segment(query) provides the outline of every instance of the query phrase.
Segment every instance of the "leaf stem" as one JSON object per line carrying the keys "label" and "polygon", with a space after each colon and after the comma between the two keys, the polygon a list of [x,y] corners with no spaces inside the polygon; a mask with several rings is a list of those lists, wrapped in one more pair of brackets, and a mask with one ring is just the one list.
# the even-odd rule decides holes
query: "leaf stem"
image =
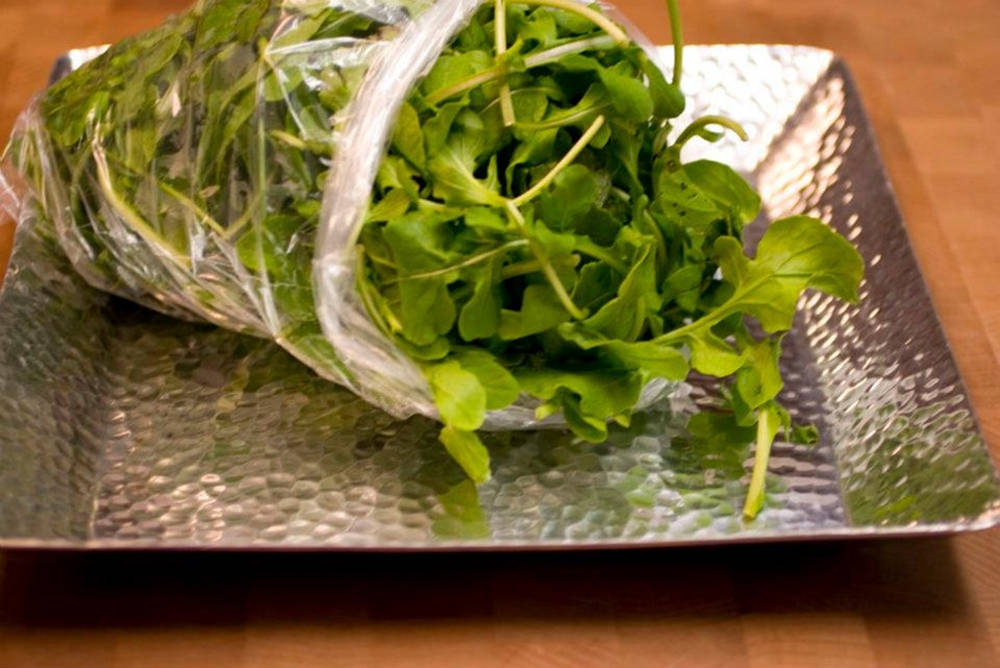
{"label": "leaf stem", "polygon": [[[535,273],[541,271],[541,263],[536,259],[513,263],[505,266],[501,270],[500,276],[501,280],[505,280],[526,274]],[[570,267],[576,267],[579,263],[581,259],[580,255],[572,254],[561,259],[560,264]]]}
{"label": "leaf stem", "polygon": [[506,200],[506,209],[520,231],[530,243],[531,250],[540,264],[540,268],[566,311],[575,319],[584,320],[587,314],[575,305],[555,271],[552,264],[544,250],[530,235],[526,228],[523,216],[515,204],[513,200]]}
{"label": "leaf stem", "polygon": [[610,101],[579,110],[569,115],[554,118],[547,121],[535,122],[518,122],[517,127],[522,130],[538,131],[569,126],[583,120],[587,117],[605,110],[613,106]]}
{"label": "leaf stem", "polygon": [[[506,11],[504,0],[495,0],[494,24],[495,28],[495,46],[497,65],[505,66],[504,59],[507,49],[506,22]],[[505,126],[510,127],[514,125],[516,121],[512,100],[510,86],[505,76],[500,84],[499,97],[502,118]]]}
{"label": "leaf stem", "polygon": [[580,16],[589,20],[600,28],[620,44],[625,44],[630,40],[623,30],[607,17],[600,13],[586,6],[570,0],[515,0],[519,4],[525,4],[531,6],[545,6],[563,10]]}
{"label": "leaf stem", "polygon": [[667,0],[667,6],[670,22],[674,61],[673,65],[672,84],[679,88],[681,82],[683,66],[683,39],[679,8],[677,0]]}
{"label": "leaf stem", "polygon": [[442,101],[500,77],[504,72],[504,68],[498,65],[489,68],[467,78],[446,87],[441,88],[427,95],[424,100],[429,104],[433,105]]}
{"label": "leaf stem", "polygon": [[746,519],[754,519],[763,506],[767,468],[775,432],[771,424],[772,415],[770,410],[765,408],[758,411],[757,434],[753,469],[745,503],[743,510],[743,514]]}
{"label": "leaf stem", "polygon": [[587,237],[580,235],[574,235],[574,241],[573,248],[583,254],[604,262],[617,272],[624,276],[629,273],[629,267],[612,254],[608,249],[597,244]]}
{"label": "leaf stem", "polygon": [[[96,168],[99,184],[107,201],[111,205],[122,220],[130,229],[147,242],[162,252],[176,264],[189,270],[191,266],[191,259],[185,254],[177,253],[167,239],[162,236],[116,192],[113,185],[105,154],[103,148],[95,139],[92,146],[92,151]],[[95,137],[100,137],[99,128],[95,133]]]}
{"label": "leaf stem", "polygon": [[367,274],[364,259],[366,256],[364,245],[358,244],[356,248],[356,268],[355,268],[358,293],[364,306],[373,322],[380,331],[387,336],[391,336],[392,330],[381,312],[376,305],[376,301],[372,293],[371,287]]}
{"label": "leaf stem", "polygon": [[665,272],[668,264],[667,245],[663,233],[658,224],[645,208],[641,215],[643,220],[648,226],[656,240],[657,246],[657,259]]}
{"label": "leaf stem", "polygon": [[706,115],[693,121],[683,130],[673,144],[678,150],[689,140],[697,134],[698,130],[709,125],[719,125],[734,132],[743,141],[747,141],[749,137],[744,128],[737,122],[723,116],[713,115]]}
{"label": "leaf stem", "polygon": [[537,53],[526,56],[524,61],[526,67],[535,67],[547,64],[555,61],[566,55],[589,50],[602,50],[610,48],[617,44],[614,38],[609,35],[598,35],[596,36],[572,40]]}
{"label": "leaf stem", "polygon": [[682,343],[684,338],[700,329],[711,327],[724,319],[730,314],[729,304],[736,302],[735,295],[728,300],[713,311],[683,326],[670,331],[654,339],[655,342],[659,344]]}
{"label": "leaf stem", "polygon": [[512,200],[514,206],[523,205],[538,195],[555,179],[557,175],[571,163],[588,144],[604,123],[606,117],[599,115],[558,163],[535,184],[528,190]]}
{"label": "leaf stem", "polygon": [[[526,68],[537,67],[559,59],[565,55],[591,50],[597,50],[609,48],[616,44],[615,39],[607,35],[600,35],[571,41],[525,57],[524,62]],[[425,99],[427,103],[432,105],[503,76],[506,69],[500,65],[496,65],[474,75],[428,94]]]}
{"label": "leaf stem", "polygon": [[388,284],[408,280],[415,280],[431,278],[444,275],[479,263],[518,247],[530,245],[529,239],[516,239],[502,245],[481,253],[471,256],[465,260],[456,264],[434,270],[401,276],[386,282]]}
{"label": "leaf stem", "polygon": [[[157,186],[166,195],[173,198],[186,209],[198,217],[200,221],[207,225],[218,234],[222,236],[226,236],[226,229],[191,199],[165,182],[159,179],[154,179]],[[125,170],[138,178],[146,178],[145,174],[140,173],[112,155],[110,159],[115,162],[116,168]],[[82,162],[81,165],[74,169],[74,174],[71,180],[72,184],[79,181],[77,170],[86,165]],[[107,157],[102,150],[102,159],[106,161]]]}
{"label": "leaf stem", "polygon": [[201,222],[205,224],[222,237],[226,237],[226,229],[219,224],[216,220],[189,198],[163,181],[157,179],[157,185],[165,194],[174,199],[185,208],[199,218]]}

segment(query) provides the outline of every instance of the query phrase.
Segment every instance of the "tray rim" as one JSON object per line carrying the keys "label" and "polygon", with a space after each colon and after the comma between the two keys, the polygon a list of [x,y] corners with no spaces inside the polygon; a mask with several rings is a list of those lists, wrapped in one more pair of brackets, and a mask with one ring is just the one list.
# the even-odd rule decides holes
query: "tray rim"
{"label": "tray rim", "polygon": [[441,542],[425,545],[356,545],[273,543],[264,542],[242,543],[211,543],[192,541],[161,542],[154,539],[117,540],[111,539],[90,539],[75,541],[68,539],[0,538],[0,550],[44,551],[49,552],[185,552],[336,553],[394,554],[429,553],[510,553],[598,551],[605,550],[657,549],[786,543],[800,543],[865,540],[884,538],[896,539],[951,536],[986,531],[1000,527],[1000,513],[966,522],[942,522],[892,527],[838,527],[820,531],[759,533],[726,537],[687,538],[672,540],[638,541],[621,540],[564,542],[510,541],[495,543],[481,542]]}

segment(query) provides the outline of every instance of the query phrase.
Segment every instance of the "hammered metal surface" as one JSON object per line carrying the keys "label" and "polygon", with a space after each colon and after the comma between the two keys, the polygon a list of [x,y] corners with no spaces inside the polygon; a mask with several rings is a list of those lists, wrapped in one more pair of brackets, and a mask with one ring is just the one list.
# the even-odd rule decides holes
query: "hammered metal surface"
{"label": "hammered metal surface", "polygon": [[436,444],[434,425],[421,417],[398,422],[337,387],[320,380],[272,344],[210,327],[179,322],[94,292],[76,279],[46,242],[41,225],[22,226],[0,308],[0,545],[130,547],[483,548],[662,544],[891,533],[943,532],[991,526],[1000,517],[1000,487],[957,371],[919,274],[856,91],[844,66],[827,51],[800,47],[724,46],[687,49],[686,88],[694,97],[692,111],[712,110],[742,121],[755,137],[747,144],[723,143],[702,149],[704,155],[728,160],[753,176],[771,218],[805,210],[820,216],[858,244],[868,266],[861,305],[852,308],[815,295],[806,297],[781,361],[787,382],[782,398],[800,418],[816,422],[823,439],[815,448],[776,443],[768,477],[769,504],[754,523],[739,518],[748,467],[744,451],[709,451],[686,439],[681,426],[696,406],[712,403],[712,384],[695,384],[594,447],[559,431],[490,434],[495,477],[477,490]]}

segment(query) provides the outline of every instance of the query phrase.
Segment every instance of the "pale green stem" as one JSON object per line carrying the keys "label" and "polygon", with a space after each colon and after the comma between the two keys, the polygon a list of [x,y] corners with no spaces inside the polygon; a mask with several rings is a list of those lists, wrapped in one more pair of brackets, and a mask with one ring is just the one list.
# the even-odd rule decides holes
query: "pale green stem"
{"label": "pale green stem", "polygon": [[[542,93],[555,93],[555,89],[542,86],[532,86],[528,87],[522,87],[511,91],[512,98],[525,94],[541,92]],[[480,113],[481,117],[482,116],[495,105],[499,106],[500,101],[499,99],[495,99],[487,103]],[[523,127],[523,123],[517,122],[518,127]]]}
{"label": "pale green stem", "polygon": [[[606,35],[601,35],[572,41],[525,57],[524,62],[526,68],[537,67],[557,60],[567,54],[609,48],[616,44],[614,39]],[[496,79],[505,74],[505,67],[497,65],[450,85],[432,92],[425,98],[429,104],[436,104],[446,99]]]}
{"label": "pale green stem", "polygon": [[531,238],[525,226],[524,218],[512,200],[506,200],[506,209],[520,231],[528,239],[532,252],[540,263],[540,268],[566,311],[576,320],[582,320],[586,318],[586,313],[580,310],[573,302],[555,271],[555,270],[543,248]]}
{"label": "pale green stem", "polygon": [[555,178],[566,167],[579,155],[603,125],[606,118],[602,115],[597,117],[579,139],[555,166],[527,191],[511,201],[516,206],[523,205],[543,191]]}
{"label": "pale green stem", "polygon": [[305,141],[296,136],[284,131],[275,129],[270,131],[270,135],[277,140],[282,142],[290,146],[295,149],[302,151],[307,151],[308,147]]}
{"label": "pale green stem", "polygon": [[516,239],[493,249],[474,255],[459,263],[438,269],[419,273],[400,276],[394,280],[386,282],[391,283],[407,280],[414,280],[432,278],[446,275],[452,272],[475,265],[479,263],[518,247],[529,245],[531,243],[526,239]]}
{"label": "pale green stem", "polygon": [[[497,60],[502,61],[507,48],[506,27],[506,13],[504,0],[495,0],[495,15],[494,19],[495,29],[495,48]],[[515,124],[516,118],[513,106],[510,86],[505,77],[500,85],[499,98],[502,118],[505,126],[510,127]],[[503,65],[499,61],[497,65]]]}
{"label": "pale green stem", "polygon": [[444,100],[491,81],[499,77],[504,73],[505,69],[499,66],[494,66],[449,86],[441,88],[427,95],[425,99],[428,104],[434,105]]}
{"label": "pale green stem", "polygon": [[192,200],[166,183],[161,181],[157,181],[158,187],[166,194],[174,199],[190,212],[200,219],[201,222],[207,225],[214,231],[221,236],[226,236],[226,229],[220,225],[217,221],[200,207]]}
{"label": "pale green stem", "polygon": [[547,6],[576,14],[589,20],[620,44],[626,44],[629,40],[624,31],[606,16],[588,7],[571,0],[515,0],[519,4],[525,4],[531,6]]}
{"label": "pale green stem", "polygon": [[[185,208],[220,235],[225,236],[227,230],[209,214],[184,194],[159,179],[155,179],[158,188],[168,196],[174,199]],[[125,170],[139,178],[145,178],[147,175],[141,174],[111,155],[111,160],[115,160],[117,169]],[[70,181],[76,183],[78,178],[75,170],[86,166],[85,161],[74,168],[74,174]],[[105,169],[107,157],[101,149],[101,158],[105,163]]]}
{"label": "pale green stem", "polygon": [[539,66],[553,62],[561,58],[565,55],[591,50],[604,50],[612,47],[617,44],[614,38],[608,35],[598,35],[596,36],[572,40],[565,43],[525,57],[525,66],[529,68]]}
{"label": "pale green stem", "polygon": [[263,197],[263,190],[258,190],[254,195],[253,201],[248,204],[246,209],[239,219],[225,229],[224,238],[231,240],[245,227],[247,223],[251,221],[253,213],[256,211],[260,201]]}
{"label": "pale green stem", "polygon": [[517,127],[523,130],[538,131],[569,126],[583,120],[589,116],[603,111],[613,106],[612,102],[607,102],[580,110],[570,115],[560,117],[547,121],[539,122],[535,123],[531,122],[518,122]]}
{"label": "pale green stem", "polygon": [[610,193],[613,194],[621,199],[626,202],[631,201],[631,197],[629,193],[622,189],[613,185],[609,190]]}
{"label": "pale green stem", "polygon": [[642,213],[643,218],[656,239],[657,243],[657,258],[663,268],[666,269],[668,260],[667,253],[667,245],[661,229],[658,224],[648,212],[644,210]]}
{"label": "pale green stem", "polygon": [[[103,147],[95,141],[92,148],[97,171],[98,181],[106,200],[113,208],[126,225],[151,245],[161,251],[175,263],[187,269],[191,267],[190,259],[187,255],[178,253],[167,240],[163,237],[139,214],[122,198],[118,194],[114,188]],[[95,131],[95,136],[100,136],[99,131]]]}
{"label": "pale green stem", "polygon": [[683,146],[688,140],[695,136],[697,130],[708,125],[718,125],[730,130],[737,134],[742,141],[747,141],[749,137],[743,127],[737,122],[722,116],[712,115],[708,115],[699,118],[691,122],[680,134],[673,144],[679,148]]}
{"label": "pale green stem", "polygon": [[667,0],[667,7],[670,20],[671,33],[674,59],[672,81],[673,85],[679,88],[681,81],[683,65],[683,40],[679,9],[677,0]]}
{"label": "pale green stem", "polygon": [[766,475],[770,452],[773,440],[772,431],[770,423],[771,417],[771,411],[762,408],[758,413],[757,435],[753,469],[745,503],[743,510],[744,518],[753,519],[763,507]]}
{"label": "pale green stem", "polygon": [[574,249],[584,254],[599,260],[603,261],[623,276],[627,275],[629,270],[628,266],[617,258],[607,249],[597,244],[585,236],[575,236]]}
{"label": "pale green stem", "polygon": [[[517,262],[503,267],[500,276],[501,280],[507,280],[519,276],[538,272],[542,271],[541,263],[536,259]],[[555,263],[564,265],[568,267],[576,267],[579,263],[581,259],[580,255],[572,254],[571,255],[554,260]]]}
{"label": "pale green stem", "polygon": [[709,313],[683,326],[657,337],[653,341],[659,344],[665,344],[682,343],[686,337],[700,330],[707,329],[722,321],[734,312],[733,305],[738,305],[745,296],[761,285],[764,281],[768,280],[769,276],[765,276],[742,286],[721,305]]}
{"label": "pale green stem", "polygon": [[370,291],[370,285],[365,275],[365,269],[364,258],[366,257],[363,245],[359,244],[356,247],[356,279],[359,295],[365,308],[378,329],[388,336],[392,330],[389,325],[385,320],[381,310],[377,308],[375,300]]}

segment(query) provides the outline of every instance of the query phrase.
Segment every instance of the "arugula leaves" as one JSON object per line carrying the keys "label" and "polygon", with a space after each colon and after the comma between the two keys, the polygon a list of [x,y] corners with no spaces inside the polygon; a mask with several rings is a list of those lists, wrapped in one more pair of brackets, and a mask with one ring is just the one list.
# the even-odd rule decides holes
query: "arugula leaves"
{"label": "arugula leaves", "polygon": [[[757,456],[745,513],[752,517],[763,503],[767,453],[778,429],[805,441],[816,433],[794,427],[779,403],[781,334],[790,328],[801,292],[813,288],[848,301],[856,300],[864,266],[854,247],[818,220],[798,216],[771,223],[752,257],[744,252],[742,230],[759,215],[761,199],[733,169],[713,161],[682,162],[680,149],[693,138],[718,139],[717,126],[744,136],[742,128],[724,117],[704,116],[677,132],[673,125],[684,108],[676,2],[668,1],[675,37],[675,71],[671,80],[597,8],[556,0],[522,0],[481,7],[403,103],[376,180],[359,244],[358,291],[373,321],[422,368],[442,421],[441,443],[473,481],[489,478],[489,453],[476,434],[488,415],[522,399],[534,401],[539,419],[559,412],[576,435],[593,443],[606,439],[609,421],[627,425],[644,385],[656,377],[680,382],[693,371],[723,379],[727,412],[691,418],[692,442],[730,450],[756,435]],[[262,335],[279,336],[302,359],[329,377],[343,377],[342,364],[320,331],[312,290],[311,264],[325,177],[338,151],[370,149],[336,146],[337,125],[366,73],[365,58],[318,57],[341,47],[357,55],[393,33],[376,20],[323,2],[207,0],[159,28],[117,45],[49,90],[40,104],[44,125],[37,144],[53,147],[51,159],[24,150],[19,167],[34,183],[49,217],[69,215],[95,278],[117,292]]]}
{"label": "arugula leaves", "polygon": [[[522,396],[536,400],[539,419],[558,412],[578,437],[598,443],[606,438],[609,420],[627,424],[644,384],[657,377],[680,382],[693,371],[725,379],[729,413],[693,418],[692,437],[730,449],[735,438],[744,445],[757,433],[759,461],[746,511],[751,517],[760,507],[768,448],[780,426],[796,437],[811,435],[793,427],[776,399],[783,385],[778,364],[781,334],[791,326],[798,298],[807,287],[850,301],[856,300],[863,267],[855,248],[819,221],[801,216],[777,221],[768,228],[752,258],[743,252],[742,229],[759,215],[761,199],[743,178],[726,165],[706,160],[682,163],[679,149],[693,137],[718,138],[708,124],[743,130],[726,119],[705,116],[681,132],[672,144],[664,140],[684,105],[683,97],[635,44],[593,41],[594,24],[570,11],[525,3],[505,6],[507,32],[493,41],[495,8],[483,7],[450,46],[403,107],[387,160],[416,175],[408,187],[402,179],[381,181],[373,194],[365,235],[388,250],[389,258],[370,257],[364,290],[378,293],[401,326],[396,339],[446,351],[423,367],[444,424],[441,441],[476,482],[488,476],[488,456],[473,431],[483,423],[486,411],[505,408]],[[426,214],[427,201],[455,213],[446,219]],[[510,99],[513,123],[500,117],[505,95]],[[515,38],[499,55],[491,42]],[[747,320],[755,321],[765,336],[753,336]],[[389,220],[384,212],[391,206],[398,216]]]}

